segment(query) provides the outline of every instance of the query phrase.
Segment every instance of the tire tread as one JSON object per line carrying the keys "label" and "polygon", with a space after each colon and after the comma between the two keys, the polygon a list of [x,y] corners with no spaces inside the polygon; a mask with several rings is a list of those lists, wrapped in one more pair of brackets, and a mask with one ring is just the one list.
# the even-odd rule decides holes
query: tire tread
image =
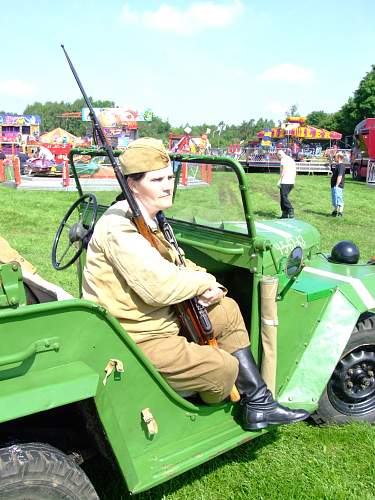
{"label": "tire tread", "polygon": [[89,479],[81,468],[71,458],[61,451],[48,444],[33,442],[23,444],[16,444],[0,449],[0,499],[2,496],[2,491],[6,491],[7,487],[18,485],[22,486],[23,482],[33,479],[43,482],[55,481],[72,491],[71,499],[88,500],[98,500],[98,496]]}

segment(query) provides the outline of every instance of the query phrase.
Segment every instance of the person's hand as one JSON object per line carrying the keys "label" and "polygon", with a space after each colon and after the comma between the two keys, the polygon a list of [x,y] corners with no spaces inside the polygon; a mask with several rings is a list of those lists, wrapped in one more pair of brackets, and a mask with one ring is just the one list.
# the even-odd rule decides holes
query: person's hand
{"label": "person's hand", "polygon": [[223,290],[221,288],[217,287],[213,287],[208,289],[199,296],[198,297],[198,301],[202,306],[207,307],[214,304],[218,302],[223,298],[224,294]]}

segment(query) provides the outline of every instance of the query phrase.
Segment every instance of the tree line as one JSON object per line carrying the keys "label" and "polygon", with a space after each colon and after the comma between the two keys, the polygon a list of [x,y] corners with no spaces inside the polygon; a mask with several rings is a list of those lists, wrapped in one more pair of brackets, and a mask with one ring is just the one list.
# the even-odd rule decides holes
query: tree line
{"label": "tree line", "polygon": [[312,125],[321,128],[338,131],[343,134],[343,139],[347,136],[352,136],[355,126],[361,121],[366,118],[375,117],[375,65],[372,65],[371,70],[363,77],[353,95],[349,97],[347,101],[337,112],[331,113],[326,113],[323,111],[314,111],[307,116],[307,122]]}
{"label": "tree line", "polygon": [[[375,117],[375,65],[372,65],[371,69],[361,80],[358,87],[338,111],[333,113],[327,113],[323,110],[313,111],[307,115],[307,124],[326,129],[340,132],[344,136],[352,136],[356,123],[368,117]],[[60,115],[66,112],[78,112],[85,106],[84,99],[78,99],[73,102],[36,102],[27,106],[23,114],[35,114],[41,116],[41,132],[48,131],[60,127],[77,136],[91,135],[91,125],[78,119],[72,118],[65,118]],[[206,123],[199,125],[190,125],[193,136],[198,136],[210,129],[210,141],[213,147],[224,147],[230,144],[239,143],[246,143],[257,139],[257,131],[275,126],[274,121],[266,118],[244,120],[240,125],[227,124],[222,121],[218,124]],[[164,121],[159,116],[154,116],[152,122],[139,122],[139,135],[160,138],[167,144],[170,131],[174,134],[183,134],[183,130],[187,124],[172,128],[168,121]],[[93,107],[116,107],[115,102],[108,100],[94,100],[90,97]],[[285,114],[292,114],[298,110],[294,104]]]}

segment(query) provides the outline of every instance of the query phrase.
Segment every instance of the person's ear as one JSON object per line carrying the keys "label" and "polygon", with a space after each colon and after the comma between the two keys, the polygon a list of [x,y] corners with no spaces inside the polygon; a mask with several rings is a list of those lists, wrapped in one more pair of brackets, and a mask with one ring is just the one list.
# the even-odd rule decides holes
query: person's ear
{"label": "person's ear", "polygon": [[137,187],[137,183],[134,179],[130,178],[127,179],[128,185],[131,191],[135,194],[139,193],[138,192]]}

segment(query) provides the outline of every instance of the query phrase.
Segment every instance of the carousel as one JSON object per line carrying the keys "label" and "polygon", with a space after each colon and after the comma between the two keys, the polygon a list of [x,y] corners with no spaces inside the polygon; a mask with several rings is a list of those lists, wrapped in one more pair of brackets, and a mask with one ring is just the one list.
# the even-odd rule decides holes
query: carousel
{"label": "carousel", "polygon": [[307,124],[305,117],[288,117],[286,122],[280,126],[259,131],[257,135],[260,142],[255,146],[245,148],[245,158],[247,167],[260,167],[264,166],[278,168],[279,164],[276,154],[277,150],[282,149],[296,160],[297,164],[297,170],[301,171],[314,172],[323,171],[329,173],[330,169],[331,157],[330,153],[338,149],[337,143],[343,135],[338,132],[315,127]]}

